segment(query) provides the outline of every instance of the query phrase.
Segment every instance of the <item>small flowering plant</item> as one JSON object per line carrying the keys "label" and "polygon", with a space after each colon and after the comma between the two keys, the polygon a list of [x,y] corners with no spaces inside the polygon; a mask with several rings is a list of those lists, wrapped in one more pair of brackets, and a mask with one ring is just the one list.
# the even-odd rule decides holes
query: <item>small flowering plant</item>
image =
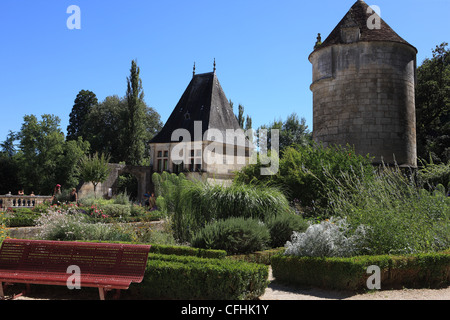
{"label": "small flowering plant", "polygon": [[7,239],[7,229],[5,225],[5,213],[4,211],[0,211],[0,244],[6,237]]}
{"label": "small flowering plant", "polygon": [[88,212],[87,211],[88,215],[89,215],[94,218],[99,218],[104,219],[108,218],[108,215],[105,215],[102,209],[96,205],[91,205],[91,206]]}

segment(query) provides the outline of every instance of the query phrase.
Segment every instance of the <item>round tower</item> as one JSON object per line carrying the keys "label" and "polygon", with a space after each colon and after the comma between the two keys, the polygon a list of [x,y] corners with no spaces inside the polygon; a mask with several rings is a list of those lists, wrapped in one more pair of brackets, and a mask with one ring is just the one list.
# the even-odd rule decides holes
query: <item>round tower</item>
{"label": "round tower", "polygon": [[397,164],[401,166],[417,167],[415,103],[415,78],[417,49],[401,38],[363,1],[358,0],[322,44],[319,36],[314,50],[308,58],[313,66],[313,81],[311,88],[313,95],[313,136],[315,141],[328,145],[349,145],[354,147],[357,154],[374,156],[374,163]]}

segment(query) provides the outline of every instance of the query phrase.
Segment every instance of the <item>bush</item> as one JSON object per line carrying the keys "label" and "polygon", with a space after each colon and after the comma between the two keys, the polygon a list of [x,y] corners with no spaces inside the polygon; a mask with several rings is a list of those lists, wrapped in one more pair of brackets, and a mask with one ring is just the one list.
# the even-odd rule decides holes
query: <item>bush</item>
{"label": "bush", "polygon": [[131,285],[130,291],[139,291],[139,295],[149,299],[155,298],[160,299],[205,300],[235,300],[256,299],[264,293],[268,283],[268,267],[263,265],[225,259],[207,259],[195,257],[155,254],[150,254],[143,282],[139,286]]}
{"label": "bush", "polygon": [[101,208],[103,210],[103,214],[109,217],[120,218],[118,217],[126,218],[131,216],[131,207],[130,205],[118,204],[105,204],[107,205],[102,205]]}
{"label": "bush", "polygon": [[195,235],[192,241],[192,246],[199,248],[210,249],[217,249],[224,250],[229,254],[241,254],[264,250],[267,246],[270,240],[270,235],[266,226],[262,223],[255,219],[233,218],[217,221],[207,225],[199,232]]}
{"label": "bush", "polygon": [[446,164],[442,163],[443,164],[432,164],[434,163],[426,164],[418,173],[418,177],[421,184],[428,189],[432,190],[439,185],[443,186],[445,191],[446,195],[450,193],[450,162]]}
{"label": "bush", "polygon": [[332,219],[324,221],[319,224],[311,224],[304,233],[298,232],[294,232],[292,236],[292,240],[287,242],[285,254],[290,255],[312,257],[346,257],[360,254],[365,249],[364,245],[366,241],[367,228],[363,226],[359,226],[354,232],[350,232],[349,225],[345,219]]}
{"label": "bush", "polygon": [[281,247],[290,239],[294,231],[301,232],[305,231],[308,227],[308,223],[304,220],[302,216],[295,214],[283,214],[269,219],[266,224],[269,230],[271,239],[270,245],[272,248]]}
{"label": "bush", "polygon": [[71,214],[55,212],[51,212],[42,215],[36,222],[41,228],[38,238],[45,240],[73,241],[78,240],[131,241],[135,240],[136,236],[131,227],[128,227],[116,224],[107,224],[99,223],[93,224],[89,223],[89,217],[84,214]]}
{"label": "bush", "polygon": [[263,177],[260,173],[261,163],[246,166],[236,174],[235,181],[241,183],[251,183],[251,182],[267,184],[273,186],[281,187],[289,201],[298,200],[305,215],[324,218],[328,217],[326,211],[328,204],[328,191],[335,190],[337,186],[335,180],[339,178],[342,172],[351,174],[357,176],[370,176],[373,172],[373,167],[369,156],[365,157],[358,155],[351,147],[334,146],[324,147],[319,144],[314,144],[310,145],[301,145],[289,147],[284,150],[279,162],[279,170],[277,174]]}
{"label": "bush", "polygon": [[422,252],[437,252],[450,247],[450,197],[446,197],[445,193],[425,190],[416,181],[411,173],[405,173],[398,168],[381,167],[373,177],[359,177],[348,174],[340,176],[333,191],[329,193],[330,204],[329,209],[332,216],[345,217],[352,226],[365,225],[370,228],[368,235],[370,254],[410,254]]}
{"label": "bush", "polygon": [[377,256],[358,256],[347,258],[332,257],[334,258],[299,257],[280,254],[272,256],[271,263],[274,276],[276,280],[290,285],[303,287],[310,286],[335,290],[366,290],[368,277],[367,268],[374,265],[379,267],[381,272],[381,289],[422,288],[448,286],[450,283],[450,254],[443,252],[425,254],[398,256],[383,255]]}
{"label": "bush", "polygon": [[293,211],[283,193],[274,187],[267,187],[239,184],[234,184],[227,186],[215,185],[199,181],[188,181],[183,174],[178,175],[165,173],[160,174],[154,173],[151,179],[154,183],[158,209],[167,213],[171,221],[175,237],[181,242],[190,242],[192,235],[196,233],[208,223],[217,220],[221,220],[233,217],[255,218],[264,221],[279,214]]}

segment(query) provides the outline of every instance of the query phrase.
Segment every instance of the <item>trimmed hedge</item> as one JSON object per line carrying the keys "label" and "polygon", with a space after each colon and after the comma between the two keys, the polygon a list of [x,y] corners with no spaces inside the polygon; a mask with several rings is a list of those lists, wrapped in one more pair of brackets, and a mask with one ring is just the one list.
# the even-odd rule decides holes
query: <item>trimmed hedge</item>
{"label": "trimmed hedge", "polygon": [[273,274],[277,281],[297,286],[310,286],[328,289],[348,290],[357,291],[367,289],[367,279],[372,275],[367,273],[367,268],[372,265],[378,266],[381,271],[381,289],[391,289],[407,287],[412,288],[437,287],[445,286],[450,284],[450,253],[446,252],[399,256],[382,255],[378,256],[359,256],[348,258],[320,258],[287,256],[282,254],[274,255],[271,259]]}
{"label": "trimmed hedge", "polygon": [[242,300],[255,299],[263,294],[268,285],[268,267],[264,265],[226,259],[208,259],[189,256],[181,256],[150,253],[143,282],[137,285],[132,285],[129,289],[146,299],[169,299],[192,300],[196,299],[219,300]]}
{"label": "trimmed hedge", "polygon": [[[171,255],[186,256],[191,256],[200,258],[223,259],[225,258],[227,254],[226,251],[222,250],[202,249],[185,246],[176,246],[156,244],[151,244],[150,253],[157,254]],[[133,242],[113,241],[104,241],[92,240],[87,242],[101,243],[112,243],[135,244],[142,244],[149,245],[149,243],[137,243]],[[87,241],[80,241],[81,242],[85,242]]]}
{"label": "trimmed hedge", "polygon": [[269,265],[271,264],[271,257],[275,255],[279,254],[285,251],[285,248],[281,247],[279,248],[275,248],[262,251],[259,251],[248,254],[238,255],[232,255],[225,257],[228,259],[240,261],[244,261],[254,263]]}
{"label": "trimmed hedge", "polygon": [[203,249],[184,246],[174,246],[166,245],[152,244],[150,251],[151,253],[160,254],[172,255],[185,256],[193,256],[201,258],[223,259],[227,256],[227,252],[223,250]]}

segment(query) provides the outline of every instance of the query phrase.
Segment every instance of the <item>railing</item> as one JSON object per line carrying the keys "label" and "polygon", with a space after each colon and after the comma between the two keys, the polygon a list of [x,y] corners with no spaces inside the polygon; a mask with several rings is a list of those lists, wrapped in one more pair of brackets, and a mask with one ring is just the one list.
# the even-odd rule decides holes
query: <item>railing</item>
{"label": "railing", "polygon": [[51,201],[52,197],[53,196],[36,196],[14,195],[3,195],[1,196],[0,197],[0,208],[14,208],[33,207],[40,204],[44,203],[46,201]]}

